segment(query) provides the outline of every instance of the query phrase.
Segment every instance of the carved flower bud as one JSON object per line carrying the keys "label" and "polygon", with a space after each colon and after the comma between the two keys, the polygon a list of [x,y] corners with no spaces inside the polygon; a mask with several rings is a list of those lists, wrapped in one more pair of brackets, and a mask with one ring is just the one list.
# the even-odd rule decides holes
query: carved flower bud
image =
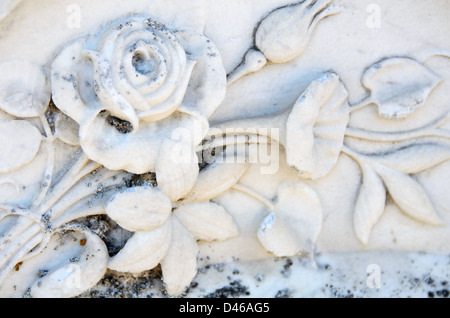
{"label": "carved flower bud", "polygon": [[317,23],[324,18],[339,12],[341,8],[330,5],[331,0],[305,0],[304,2],[280,8],[270,13],[261,23],[257,30],[255,37],[255,42],[256,46],[265,56],[270,61],[274,63],[282,63],[287,62],[297,57],[304,51],[307,46],[313,30]]}

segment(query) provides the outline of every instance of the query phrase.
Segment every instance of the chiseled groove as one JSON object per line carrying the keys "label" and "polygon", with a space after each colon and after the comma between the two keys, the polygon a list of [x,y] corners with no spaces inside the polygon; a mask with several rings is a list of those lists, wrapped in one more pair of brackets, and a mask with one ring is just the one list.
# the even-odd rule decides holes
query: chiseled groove
{"label": "chiseled groove", "polygon": [[[44,234],[38,232],[28,236],[24,243],[22,245],[18,245],[16,249],[12,255],[6,262],[0,263],[0,284],[3,280],[14,267],[18,262],[20,262],[23,257],[28,253],[43,240]],[[3,257],[0,253],[0,258],[3,262]],[[36,225],[38,228],[40,227]]]}

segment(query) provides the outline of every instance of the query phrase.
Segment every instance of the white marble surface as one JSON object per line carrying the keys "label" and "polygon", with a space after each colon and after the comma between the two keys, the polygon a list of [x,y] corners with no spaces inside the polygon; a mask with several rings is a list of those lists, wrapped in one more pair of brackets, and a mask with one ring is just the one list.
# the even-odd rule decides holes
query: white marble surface
{"label": "white marble surface", "polygon": [[[5,150],[0,157],[0,244],[0,296],[5,297],[177,297],[448,297],[450,241],[450,162],[450,126],[448,122],[450,77],[449,1],[364,0],[306,1],[307,5],[286,0],[173,1],[25,0],[0,4],[0,142]],[[220,137],[226,128],[254,128],[259,134],[245,133],[265,146],[262,136],[270,138],[271,161],[207,166],[200,169],[195,161],[178,163],[181,156],[193,157],[211,136]],[[142,92],[139,79],[159,70],[164,75],[164,66],[171,75],[179,67],[179,78],[171,77],[172,95],[183,101],[163,104]],[[157,32],[150,51],[138,51],[144,62],[130,54],[130,61],[118,57],[132,38],[118,26]],[[182,147],[171,138],[179,128],[195,137]],[[171,48],[159,47],[166,59],[158,64],[144,64],[159,54],[155,46],[171,44]],[[55,108],[45,113],[51,93]],[[136,82],[116,74],[136,74]],[[260,132],[264,128],[275,128],[277,133]],[[22,251],[14,243],[27,245]],[[143,39],[153,41],[144,31]],[[34,248],[37,256],[26,254]]]}

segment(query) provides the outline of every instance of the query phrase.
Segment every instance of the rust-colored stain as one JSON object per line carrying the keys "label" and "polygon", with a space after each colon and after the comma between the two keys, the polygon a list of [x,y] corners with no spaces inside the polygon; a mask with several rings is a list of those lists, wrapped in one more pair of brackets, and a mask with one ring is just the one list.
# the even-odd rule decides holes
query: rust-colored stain
{"label": "rust-colored stain", "polygon": [[80,243],[81,246],[85,246],[86,242],[86,239],[82,239],[81,238]]}
{"label": "rust-colored stain", "polygon": [[14,268],[15,268],[15,271],[19,271],[20,267],[23,263],[24,262],[20,262],[16,264]]}

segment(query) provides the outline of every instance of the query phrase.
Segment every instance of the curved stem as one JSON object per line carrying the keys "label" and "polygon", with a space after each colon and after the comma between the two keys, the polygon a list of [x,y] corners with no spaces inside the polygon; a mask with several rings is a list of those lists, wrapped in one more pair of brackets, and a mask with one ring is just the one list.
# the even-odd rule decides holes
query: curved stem
{"label": "curved stem", "polygon": [[436,137],[446,138],[450,139],[450,131],[443,129],[436,129],[431,136]]}
{"label": "curved stem", "polygon": [[99,204],[92,207],[90,207],[82,209],[76,209],[73,211],[68,211],[72,209],[67,209],[65,212],[58,217],[54,219],[52,223],[55,228],[58,228],[65,224],[66,224],[72,221],[80,218],[94,215],[105,214],[105,204]]}
{"label": "curved stem", "polygon": [[[87,191],[85,190],[77,194],[77,196],[70,202],[64,206],[53,212],[55,217],[52,221],[52,225],[56,228],[79,218],[101,214],[105,214],[105,207],[106,201],[110,198],[96,198],[98,201],[93,205],[88,206],[88,202],[97,195],[91,191]],[[102,193],[103,194],[111,190],[124,182],[121,178],[116,178],[121,172],[115,173],[100,181],[105,187]]]}
{"label": "curved stem", "polygon": [[72,166],[65,174],[61,180],[55,185],[53,187],[40,205],[38,210],[41,214],[46,212],[82,177],[88,173],[87,171],[83,170],[84,174],[80,174],[80,172],[89,162],[90,160],[83,152]]}
{"label": "curved stem", "polygon": [[344,153],[353,159],[362,167],[365,163],[365,161],[368,161],[367,157],[354,151],[344,144],[341,150]]}
{"label": "curved stem", "polygon": [[38,206],[42,202],[46,196],[49,190],[52,183],[54,166],[55,164],[55,154],[56,150],[54,144],[55,138],[52,132],[47,119],[44,115],[41,115],[40,118],[46,136],[44,140],[44,143],[47,150],[47,162],[44,177],[46,181],[45,185],[41,191],[39,195],[34,201],[31,206],[34,208]]}
{"label": "curved stem", "polygon": [[268,208],[273,209],[275,208],[275,206],[272,202],[253,190],[239,183],[238,183],[231,188],[246,194],[256,199],[268,207]]}
{"label": "curved stem", "polygon": [[205,137],[207,139],[219,138],[225,136],[256,135],[269,138],[281,144],[285,144],[286,134],[286,125],[291,109],[290,108],[280,113],[256,117],[232,120],[217,124],[211,127]]}
{"label": "curved stem", "polygon": [[368,95],[358,102],[356,104],[350,105],[350,112],[356,111],[361,109],[373,103],[372,98],[371,100],[371,95]]}
{"label": "curved stem", "polygon": [[[38,234],[42,235],[40,226],[36,224],[32,224],[23,230],[21,230],[19,235],[17,236],[4,248],[0,252],[0,268],[2,268],[8,264],[13,256],[22,248],[23,244],[29,240],[34,236]],[[31,248],[28,250],[26,252],[30,252]],[[20,256],[22,257],[26,253]]]}
{"label": "curved stem", "polygon": [[447,113],[442,116],[429,124],[419,128],[413,130],[396,132],[383,132],[373,131],[357,128],[347,127],[345,134],[346,137],[350,137],[372,141],[388,142],[405,141],[403,140],[414,139],[424,137],[435,137],[450,138],[450,131],[443,129],[438,129],[447,123],[450,119],[449,113]]}
{"label": "curved stem", "polygon": [[53,176],[53,172],[55,164],[55,154],[56,150],[53,141],[45,140],[45,146],[47,150],[47,162],[46,169],[44,175],[44,186],[41,190],[38,197],[34,201],[30,209],[33,209],[40,205],[46,196],[52,184]]}
{"label": "curved stem", "polygon": [[388,142],[396,142],[425,137],[435,137],[446,138],[450,139],[450,131],[444,130],[443,129],[415,131],[394,133],[390,132],[379,132],[369,131],[361,129],[348,127],[346,130],[345,136],[355,138],[367,140],[371,141]]}
{"label": "curved stem", "polygon": [[55,138],[52,132],[47,119],[44,115],[40,115],[40,119],[43,126],[44,131],[46,135],[46,139],[50,142],[53,142]]}
{"label": "curved stem", "polygon": [[422,61],[422,63],[424,63],[429,59],[435,56],[440,56],[448,58],[450,58],[450,52],[448,51],[436,51],[426,56]]}
{"label": "curved stem", "polygon": [[[15,220],[11,219],[3,218],[0,223],[0,226],[5,228],[4,232],[0,232],[0,252],[4,250],[7,246],[19,236],[28,228],[35,223],[29,218],[24,217],[20,217]],[[16,216],[9,214],[10,217],[16,218]]]}
{"label": "curved stem", "polygon": [[[123,171],[107,171],[107,173],[91,183],[90,185],[83,183],[79,183],[75,185],[62,196],[52,207],[52,221],[60,216],[64,214],[64,212],[78,202],[91,195],[100,195],[107,189],[120,184],[123,183],[123,179],[115,177]],[[89,183],[87,179],[86,182]]]}
{"label": "curved stem", "polygon": [[[0,283],[6,278],[9,273],[19,261],[23,260],[27,253],[39,244],[44,238],[44,234],[40,233],[36,233],[31,236],[24,238],[23,245],[17,246],[12,255],[6,261],[3,266],[0,267]],[[29,233],[26,234],[29,235]]]}
{"label": "curved stem", "polygon": [[227,80],[227,86],[229,86],[238,80],[247,75],[258,71],[262,69],[266,64],[267,60],[263,53],[258,50],[250,49],[245,54],[242,62],[233,70],[231,74],[228,75]]}
{"label": "curved stem", "polygon": [[209,150],[216,148],[223,148],[229,146],[239,145],[246,144],[268,144],[272,141],[266,136],[255,134],[243,134],[241,135],[233,135],[219,136],[214,138],[207,142],[202,145],[200,145],[196,148],[196,152]]}

